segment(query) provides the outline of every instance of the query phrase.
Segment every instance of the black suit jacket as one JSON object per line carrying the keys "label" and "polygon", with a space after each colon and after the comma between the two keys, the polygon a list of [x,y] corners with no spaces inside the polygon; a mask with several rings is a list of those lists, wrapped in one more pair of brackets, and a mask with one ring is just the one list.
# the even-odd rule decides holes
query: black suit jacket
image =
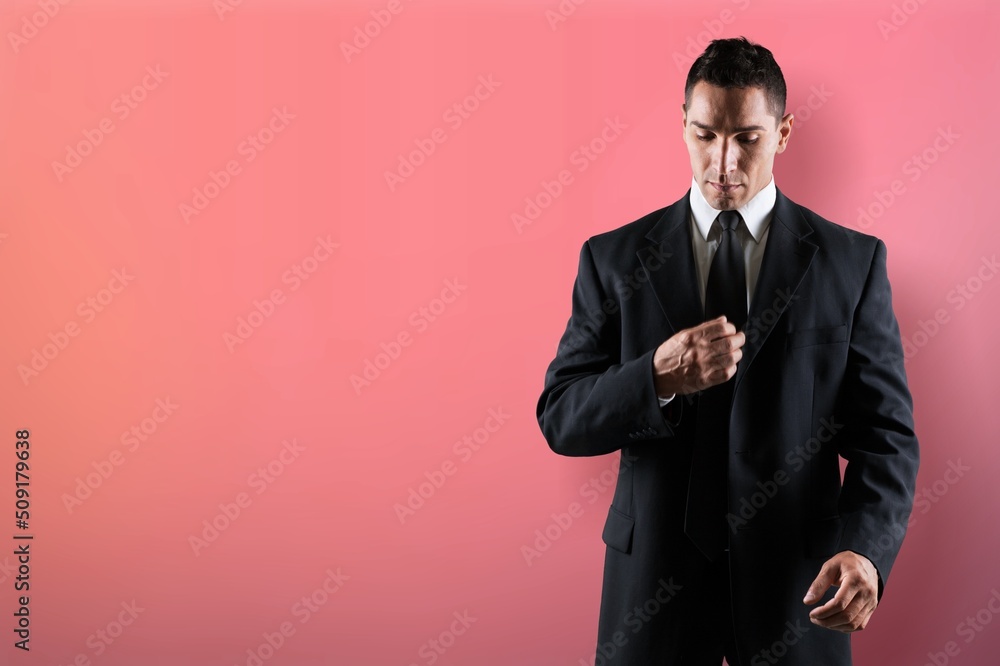
{"label": "black suit jacket", "polygon": [[[848,549],[869,557],[878,570],[880,598],[904,536],[912,507],[919,456],[898,326],[892,308],[883,241],[832,223],[788,199],[778,190],[767,243],[745,328],[747,339],[734,381],[728,461],[732,613],[740,656],[748,663],[778,641],[785,645],[787,664],[850,664],[850,635],[812,625],[802,598],[826,558]],[[683,591],[693,590],[703,561],[682,529],[698,398],[680,395],[661,409],[654,389],[652,360],[655,349],[673,333],[704,321],[691,246],[689,193],[673,204],[616,229],[590,237],[582,246],[572,298],[572,314],[547,372],[536,412],[541,431],[552,450],[566,456],[592,456],[620,452],[620,473],[602,536],[607,546],[598,633],[599,651],[605,664],[675,663],[681,621],[691,606]],[[839,455],[848,461],[842,484]],[[819,603],[833,597],[832,587]]]}

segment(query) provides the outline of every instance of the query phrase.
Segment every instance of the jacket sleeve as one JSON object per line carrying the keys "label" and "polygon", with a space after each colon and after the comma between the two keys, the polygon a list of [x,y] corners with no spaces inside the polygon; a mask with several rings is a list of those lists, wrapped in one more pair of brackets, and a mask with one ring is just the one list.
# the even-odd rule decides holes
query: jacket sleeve
{"label": "jacket sleeve", "polygon": [[636,358],[620,362],[621,341],[620,303],[608,295],[602,287],[588,240],[581,249],[578,272],[573,288],[571,317],[559,342],[556,355],[546,371],[543,391],[537,403],[536,415],[543,434],[552,451],[565,456],[594,456],[610,453],[646,439],[668,437],[674,433],[670,421],[678,422],[683,401],[676,398],[661,409],[655,390],[653,376],[654,347]]}
{"label": "jacket sleeve", "polygon": [[879,575],[878,598],[882,596],[884,585],[903,541],[913,504],[919,460],[918,442],[914,432],[911,396],[908,389],[899,329],[892,308],[890,287],[887,276],[885,243],[878,239],[865,285],[854,315],[841,400],[844,427],[835,439],[839,454],[848,461],[838,505],[842,526],[838,551],[851,550],[867,557],[876,567]]}

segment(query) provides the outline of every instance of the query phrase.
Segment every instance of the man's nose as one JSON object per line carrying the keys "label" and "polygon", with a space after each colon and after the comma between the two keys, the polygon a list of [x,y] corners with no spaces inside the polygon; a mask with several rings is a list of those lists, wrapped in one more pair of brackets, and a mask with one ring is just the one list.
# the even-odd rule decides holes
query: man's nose
{"label": "man's nose", "polygon": [[727,141],[720,141],[715,156],[714,154],[713,165],[721,177],[729,175],[735,171],[737,162],[737,149],[729,144]]}

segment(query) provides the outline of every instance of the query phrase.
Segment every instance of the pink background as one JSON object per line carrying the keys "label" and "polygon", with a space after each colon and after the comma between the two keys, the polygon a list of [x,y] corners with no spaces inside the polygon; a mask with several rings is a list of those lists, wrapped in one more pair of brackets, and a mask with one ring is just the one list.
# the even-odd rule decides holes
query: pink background
{"label": "pink background", "polygon": [[[689,186],[690,168],[680,126],[684,77],[694,55],[713,37],[745,35],[771,49],[783,68],[796,121],[788,150],[775,161],[777,187],[818,214],[885,239],[896,312],[911,353],[907,365],[923,455],[913,522],[875,618],[853,643],[858,664],[923,664],[955,642],[957,664],[995,664],[1000,624],[987,602],[1000,590],[996,381],[999,281],[987,262],[998,252],[995,114],[1000,73],[994,48],[1000,12],[992,2],[586,1],[550,26],[559,2],[410,2],[335,3],[244,0],[220,15],[211,2],[5,2],[0,14],[0,274],[4,320],[0,472],[0,650],[5,664],[252,664],[255,651],[267,664],[580,664],[594,656],[612,456],[571,460],[550,452],[533,416],[546,367],[567,320],[580,243],[679,199]],[[13,649],[14,432],[31,431],[31,653]],[[584,511],[529,567],[522,552],[575,501]],[[573,178],[527,227],[511,221],[565,168]],[[573,152],[599,135],[609,118],[626,126],[594,161],[578,162]],[[403,181],[390,188],[384,175],[435,135],[440,142]],[[348,59],[341,47],[374,19],[392,19]],[[256,302],[264,312],[241,345],[226,346]],[[423,483],[424,505],[401,520],[396,510]],[[181,210],[207,187],[213,198],[187,221]],[[69,173],[54,169],[72,147],[85,154]],[[367,386],[351,386],[369,362],[384,366]],[[448,114],[484,81],[464,117]],[[978,613],[982,631],[962,634],[960,624]],[[195,550],[212,520],[224,528]],[[39,372],[21,376],[37,351]],[[283,624],[294,631],[269,650]],[[948,462],[969,468],[956,479]],[[133,622],[123,605],[142,608]]]}

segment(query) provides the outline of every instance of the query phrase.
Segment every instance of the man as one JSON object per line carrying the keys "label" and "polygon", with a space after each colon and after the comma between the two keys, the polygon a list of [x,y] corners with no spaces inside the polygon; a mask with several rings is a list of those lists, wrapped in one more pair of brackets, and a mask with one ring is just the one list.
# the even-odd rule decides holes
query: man
{"label": "man", "polygon": [[[774,186],[773,157],[787,148],[794,116],[785,113],[785,80],[770,51],[742,38],[714,40],[690,68],[683,106],[683,137],[691,157],[692,187],[679,201],[622,227],[590,237],[582,246],[569,319],[537,405],[538,423],[552,451],[566,456],[593,456],[620,451],[619,477],[602,536],[606,549],[596,663],[644,666],[664,664],[754,666],[777,663],[808,666],[851,665],[850,634],[868,626],[900,547],[912,507],[919,458],[898,326],[892,308],[883,241],[838,225],[793,202]],[[848,461],[842,481],[839,457]]]}

